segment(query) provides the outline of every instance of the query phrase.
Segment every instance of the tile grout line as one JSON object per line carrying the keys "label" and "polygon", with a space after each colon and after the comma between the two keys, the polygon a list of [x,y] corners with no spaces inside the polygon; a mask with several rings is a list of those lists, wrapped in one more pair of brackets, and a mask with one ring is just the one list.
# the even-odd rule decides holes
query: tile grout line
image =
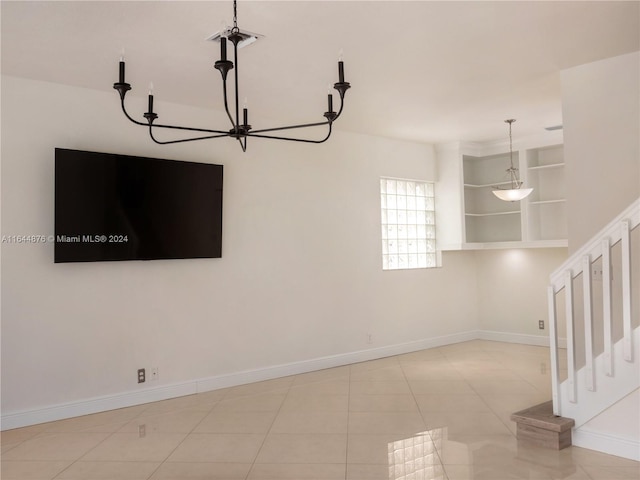
{"label": "tile grout line", "polygon": [[287,388],[287,392],[282,400],[274,417],[266,432],[262,442],[257,452],[245,477],[244,476],[244,480],[248,480],[252,473],[256,464],[256,461],[259,456],[274,425],[290,392],[292,387],[295,380],[296,375],[293,375],[290,383]]}
{"label": "tile grout line", "polygon": [[[108,434],[105,438],[79,457],[75,459],[68,465],[62,470],[55,475],[52,479],[53,480],[60,478],[60,474],[61,475],[79,462],[84,458],[90,453],[100,446],[104,444],[108,439],[112,437],[122,429],[125,425],[139,417],[139,416],[150,407],[146,407],[145,409],[141,409],[139,413],[127,421],[119,428],[111,432],[107,432]],[[52,434],[67,433],[78,433],[82,432],[82,429],[77,432],[47,432],[45,427],[41,434]],[[107,425],[110,423],[106,423],[100,424],[90,428],[95,428],[103,425]],[[97,433],[104,433],[102,432],[94,432]]]}
{"label": "tile grout line", "polygon": [[[199,422],[198,421],[191,430],[185,434],[184,438],[168,453],[164,460],[160,461],[158,466],[153,470],[147,478],[147,480],[151,479],[161,467],[165,464],[167,460],[184,442],[189,436],[204,420],[213,410],[215,407],[224,396],[219,400],[216,401],[202,418]],[[176,409],[170,412],[175,413]]]}
{"label": "tile grout line", "polygon": [[[426,431],[433,446],[434,451],[442,467],[443,473],[445,477],[443,480],[449,480],[444,464],[442,457],[441,457],[432,435],[432,430],[428,424],[418,403],[416,397],[416,395],[412,386],[406,375],[406,373],[402,365],[402,362],[399,362],[403,375],[411,393],[412,397],[424,424]],[[442,356],[446,361],[450,363],[449,360],[444,353],[440,352]]]}
{"label": "tile grout line", "polygon": [[103,444],[117,432],[118,430],[111,432],[103,439],[79,457],[75,459],[61,471],[52,478],[52,480],[59,478],[65,472],[74,465],[79,462],[91,452]]}
{"label": "tile grout line", "polygon": [[[505,426],[509,433],[512,437],[516,438],[516,436],[509,427],[509,425],[505,424],[495,411],[491,407],[482,394],[465,378],[465,381],[474,392],[481,400],[486,406],[489,410],[493,416],[497,418],[501,424]],[[491,355],[491,352],[482,348],[482,352],[490,354],[493,359],[493,355]]]}
{"label": "tile grout line", "polygon": [[[517,439],[517,434],[512,431],[509,424],[507,424],[499,417],[497,412],[486,402],[483,395],[478,394],[491,411],[507,428],[513,437]],[[508,371],[515,375],[522,381],[533,388],[536,392],[543,393],[535,385],[530,382],[519,373],[515,370],[508,368]],[[496,359],[497,362],[501,359],[495,355],[491,351],[487,351],[490,353],[491,357]],[[548,347],[537,347],[543,349],[548,349]]]}
{"label": "tile grout line", "polygon": [[352,363],[349,366],[347,401],[347,407],[346,430],[346,434],[345,457],[345,468],[344,479],[347,480],[348,478],[349,452],[349,439],[350,431],[349,427],[350,415],[351,388],[352,378]]}

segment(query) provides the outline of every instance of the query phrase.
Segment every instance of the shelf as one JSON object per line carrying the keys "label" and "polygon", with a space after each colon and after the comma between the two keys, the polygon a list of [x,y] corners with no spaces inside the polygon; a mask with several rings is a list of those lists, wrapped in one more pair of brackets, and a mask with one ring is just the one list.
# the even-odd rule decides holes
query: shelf
{"label": "shelf", "polygon": [[551,200],[546,200],[532,201],[528,204],[532,205],[551,204],[558,203],[562,203],[566,202],[566,199],[555,199]]}
{"label": "shelf", "polygon": [[555,164],[541,165],[528,167],[528,170],[532,171],[535,170],[549,169],[558,168],[564,167],[565,163],[553,163]]}
{"label": "shelf", "polygon": [[508,212],[504,212],[482,213],[465,213],[465,216],[474,217],[486,217],[490,216],[509,215],[513,215],[522,213],[519,211],[509,211]]}
{"label": "shelf", "polygon": [[499,181],[501,182],[497,182],[489,184],[469,184],[465,183],[464,186],[466,188],[492,188],[497,186],[510,185],[511,182],[507,181]]}
{"label": "shelf", "polygon": [[526,155],[526,165],[529,170],[540,168],[561,168],[564,164],[564,149],[562,144],[555,145],[527,150]]}
{"label": "shelf", "polygon": [[[510,159],[508,153],[501,153],[501,154],[479,157],[467,155],[463,155],[463,183],[471,186],[486,187],[490,187],[495,185],[508,183],[509,178],[505,171],[509,166]],[[519,165],[517,152],[514,152],[514,163],[517,168]]]}

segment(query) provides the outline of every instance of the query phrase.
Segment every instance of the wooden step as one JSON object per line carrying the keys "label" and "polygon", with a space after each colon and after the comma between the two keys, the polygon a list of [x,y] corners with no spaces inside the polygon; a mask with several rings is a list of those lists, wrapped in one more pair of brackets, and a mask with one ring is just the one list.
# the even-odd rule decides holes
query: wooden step
{"label": "wooden step", "polygon": [[541,447],[559,450],[571,446],[571,434],[572,428],[575,424],[574,420],[554,415],[552,401],[549,401],[515,413],[511,415],[511,420],[517,423],[517,439],[534,444]]}

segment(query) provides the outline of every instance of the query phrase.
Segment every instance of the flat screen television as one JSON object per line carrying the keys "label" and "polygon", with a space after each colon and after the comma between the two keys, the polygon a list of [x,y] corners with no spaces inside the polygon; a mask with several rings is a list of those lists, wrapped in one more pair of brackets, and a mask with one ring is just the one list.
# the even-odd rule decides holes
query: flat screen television
{"label": "flat screen television", "polygon": [[221,258],[222,231],[223,165],[218,165],[55,148],[55,248],[54,259],[55,263],[137,260],[204,258]]}

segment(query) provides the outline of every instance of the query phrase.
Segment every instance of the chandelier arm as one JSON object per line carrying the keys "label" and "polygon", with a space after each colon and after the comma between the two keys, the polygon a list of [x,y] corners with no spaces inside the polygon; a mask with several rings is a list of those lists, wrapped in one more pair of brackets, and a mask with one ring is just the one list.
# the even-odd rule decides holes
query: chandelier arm
{"label": "chandelier arm", "polygon": [[255,134],[257,134],[276,131],[280,131],[294,129],[314,127],[326,125],[331,125],[329,124],[333,123],[326,120],[325,121],[313,123],[296,125],[268,128],[247,132],[249,136],[259,136]]}
{"label": "chandelier arm", "polygon": [[[172,125],[156,124],[151,125],[147,122],[141,122],[136,120],[130,116],[126,110],[124,103],[124,100],[121,100],[121,104],[123,112],[127,118],[133,123],[142,126],[148,127],[152,126],[156,128],[176,129],[178,130],[199,132],[210,133],[215,133],[219,135],[198,137],[198,139],[216,138],[220,137],[229,136],[229,132],[219,130],[215,130],[191,127],[173,126]],[[163,143],[161,142],[155,142],[158,143]],[[185,140],[188,141],[189,139]]]}
{"label": "chandelier arm", "polygon": [[325,125],[331,125],[337,119],[338,119],[342,112],[344,107],[343,95],[340,95],[341,101],[339,110],[333,119],[320,122],[288,126],[260,129],[249,132],[249,136],[259,136],[254,134],[276,131],[287,130],[292,129],[313,127]]}
{"label": "chandelier arm", "polygon": [[341,102],[340,107],[338,111],[331,121],[331,123],[338,119],[342,113],[344,105],[343,97],[341,95]]}
{"label": "chandelier arm", "polygon": [[[202,128],[178,126],[161,124],[152,124],[152,127],[157,128],[161,128],[178,130],[196,132],[211,133],[220,134],[210,137],[213,138],[220,137],[229,136],[229,132],[227,131],[207,129]],[[148,124],[140,124],[142,125],[149,126]],[[210,138],[208,137],[202,137],[205,138]]]}
{"label": "chandelier arm", "polygon": [[163,145],[171,144],[182,143],[200,140],[218,138],[225,137],[229,136],[229,133],[225,133],[221,134],[205,136],[195,137],[184,139],[173,140],[165,141],[160,141],[155,138],[152,130],[156,125],[152,126],[149,126],[149,134],[151,138],[155,143]]}
{"label": "chandelier arm", "polygon": [[253,132],[248,133],[247,136],[270,139],[290,141],[307,143],[311,143],[318,144],[326,142],[332,134],[332,126],[331,122],[327,122],[329,126],[329,130],[327,134],[323,139],[319,140],[303,139],[287,137],[276,136],[268,135],[256,134]]}
{"label": "chandelier arm", "polygon": [[148,126],[148,122],[141,122],[136,120],[130,116],[126,110],[124,100],[124,98],[121,99],[121,104],[122,110],[127,119],[129,119],[132,123],[143,126]]}

